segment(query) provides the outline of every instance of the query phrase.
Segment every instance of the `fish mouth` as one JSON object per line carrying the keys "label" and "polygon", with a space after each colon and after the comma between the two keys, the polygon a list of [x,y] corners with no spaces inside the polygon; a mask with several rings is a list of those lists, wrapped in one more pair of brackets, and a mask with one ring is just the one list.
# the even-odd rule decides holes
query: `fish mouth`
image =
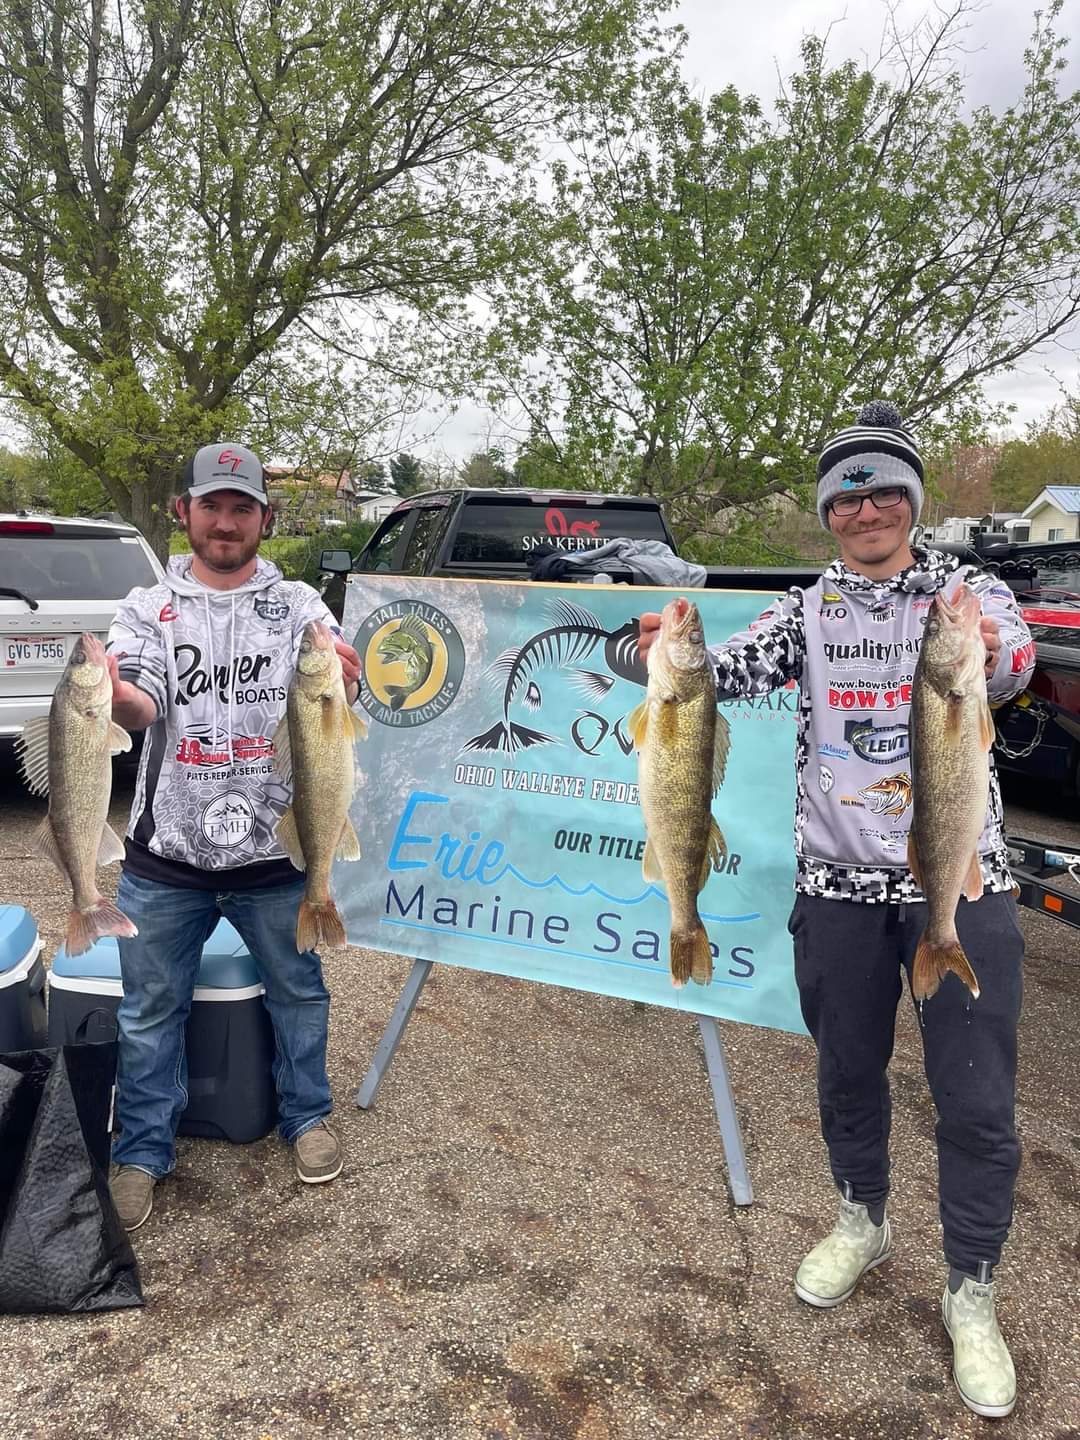
{"label": "fish mouth", "polygon": [[662,614],[662,628],[671,640],[690,640],[696,643],[703,640],[703,632],[699,613],[696,605],[681,596],[669,602]]}

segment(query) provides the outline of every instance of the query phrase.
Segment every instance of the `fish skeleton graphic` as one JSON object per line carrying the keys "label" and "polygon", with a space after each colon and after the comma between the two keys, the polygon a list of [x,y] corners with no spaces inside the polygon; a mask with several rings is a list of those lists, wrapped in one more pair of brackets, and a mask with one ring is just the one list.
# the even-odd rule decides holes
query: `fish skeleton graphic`
{"label": "fish skeleton graphic", "polygon": [[865,798],[872,813],[878,816],[890,815],[899,817],[905,813],[910,806],[912,797],[912,782],[909,774],[902,772],[881,779],[866,787],[860,789],[858,793]]}
{"label": "fish skeleton graphic", "polygon": [[575,670],[575,683],[592,698],[603,698],[621,677],[645,687],[647,675],[637,655],[637,620],[631,620],[613,631],[605,630],[596,616],[576,604],[560,599],[549,608],[553,624],[526,641],[520,648],[506,650],[489,666],[489,674],[503,680],[502,718],[488,730],[466,741],[461,753],[500,750],[511,753],[537,745],[554,743],[554,737],[510,720],[510,709],[519,696],[528,710],[536,712],[544,699],[535,674],[543,668],[572,668],[585,662],[602,643],[605,663],[610,673],[581,669]]}

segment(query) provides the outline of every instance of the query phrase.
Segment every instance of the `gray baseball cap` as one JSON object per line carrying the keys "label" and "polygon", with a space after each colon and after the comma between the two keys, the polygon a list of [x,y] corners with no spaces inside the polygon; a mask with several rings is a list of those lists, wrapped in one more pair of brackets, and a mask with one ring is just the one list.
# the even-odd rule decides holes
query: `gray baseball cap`
{"label": "gray baseball cap", "polygon": [[184,472],[184,487],[194,499],[221,490],[235,490],[252,497],[264,505],[269,504],[262,462],[251,450],[238,443],[224,441],[202,446],[187,463]]}

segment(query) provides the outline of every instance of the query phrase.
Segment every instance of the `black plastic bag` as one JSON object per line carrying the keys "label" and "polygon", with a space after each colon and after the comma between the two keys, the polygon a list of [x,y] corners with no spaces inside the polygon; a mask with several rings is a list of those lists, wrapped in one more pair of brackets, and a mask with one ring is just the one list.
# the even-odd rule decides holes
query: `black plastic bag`
{"label": "black plastic bag", "polygon": [[116,1065],[116,1044],[91,1044],[0,1054],[0,1313],[82,1313],[142,1305],[143,1301],[135,1257],[108,1190],[110,1100]]}

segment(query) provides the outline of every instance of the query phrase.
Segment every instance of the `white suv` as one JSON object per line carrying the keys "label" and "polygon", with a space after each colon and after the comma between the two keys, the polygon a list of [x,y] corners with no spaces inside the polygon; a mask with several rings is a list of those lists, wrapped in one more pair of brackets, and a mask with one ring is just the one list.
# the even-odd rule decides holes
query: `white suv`
{"label": "white suv", "polygon": [[19,512],[0,515],[0,741],[11,741],[31,717],[47,712],[74,640],[84,630],[105,638],[119,602],[133,587],[154,585],[162,577],[162,567],[138,530],[123,523]]}

